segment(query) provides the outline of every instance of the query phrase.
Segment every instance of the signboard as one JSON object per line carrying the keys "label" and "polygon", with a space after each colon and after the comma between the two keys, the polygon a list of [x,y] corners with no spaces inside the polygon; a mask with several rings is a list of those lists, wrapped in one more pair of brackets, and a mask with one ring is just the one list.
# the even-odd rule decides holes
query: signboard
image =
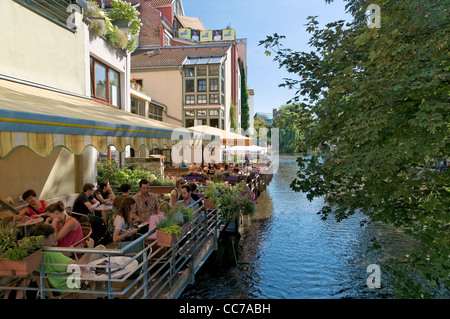
{"label": "signboard", "polygon": [[235,40],[236,38],[235,29],[229,29],[207,30],[195,30],[188,28],[179,28],[178,31],[178,37],[181,39],[186,39],[190,40],[203,42],[214,41],[224,41]]}
{"label": "signboard", "polygon": [[191,33],[192,30],[188,28],[180,28],[179,31],[179,38],[184,39],[191,39],[191,35],[192,31]]}

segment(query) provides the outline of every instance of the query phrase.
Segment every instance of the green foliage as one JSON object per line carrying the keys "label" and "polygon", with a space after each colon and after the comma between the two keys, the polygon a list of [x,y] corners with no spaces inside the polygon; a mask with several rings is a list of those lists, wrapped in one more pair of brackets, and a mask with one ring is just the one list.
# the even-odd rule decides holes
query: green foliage
{"label": "green foliage", "polygon": [[36,251],[44,246],[45,236],[36,236],[24,237],[19,245],[18,243],[12,242],[10,236],[14,236],[15,240],[15,234],[8,234],[10,233],[0,235],[0,256],[8,260],[15,261],[20,261]]}
{"label": "green foliage", "polygon": [[240,66],[241,72],[241,126],[244,131],[247,131],[250,125],[250,116],[249,111],[248,96],[248,92],[246,80],[246,75],[245,70],[242,64],[242,62]]}
{"label": "green foliage", "polygon": [[231,128],[235,130],[238,128],[236,120],[236,107],[232,102],[230,105],[230,114]]}
{"label": "green foliage", "polygon": [[168,218],[164,218],[159,221],[156,226],[158,226],[156,228],[161,231],[163,231],[169,234],[170,235],[174,234],[177,235],[181,233],[181,226],[177,224],[174,220]]}
{"label": "green foliage", "polygon": [[306,150],[306,147],[304,143],[303,138],[302,130],[295,125],[298,123],[299,111],[300,113],[299,106],[295,104],[285,105],[279,108],[277,111],[272,124],[274,128],[275,127],[279,128],[279,153],[298,153]]}
{"label": "green foliage", "polygon": [[114,0],[111,4],[111,9],[108,13],[108,17],[112,20],[123,20],[129,23],[129,33],[132,35],[139,35],[141,24],[142,26],[141,20],[137,17],[139,17],[139,12],[128,2],[120,0]]}
{"label": "green foliage", "polygon": [[178,207],[179,206],[174,206],[169,210],[165,213],[165,217],[162,219],[160,219],[156,226],[157,229],[165,232],[169,234],[169,235],[174,234],[178,235],[182,231],[181,227],[182,225],[192,221],[195,213],[193,208],[187,208],[182,206]]}
{"label": "green foliage", "polygon": [[[111,10],[106,13],[101,9],[95,1],[88,1],[88,10],[84,11],[87,17],[102,18],[102,20],[93,19],[93,21],[89,28],[92,33],[97,36],[105,36],[109,43],[115,47],[123,50],[134,51],[138,39],[135,37],[128,39],[128,34],[135,36],[139,35],[140,29],[142,25],[141,21],[138,17],[139,13],[130,3],[120,0],[114,0],[111,4]],[[118,29],[118,27],[113,25],[112,22],[121,20],[124,21],[128,24],[128,33]]]}
{"label": "green foliage", "polygon": [[126,34],[116,26],[114,26],[113,30],[107,30],[105,36],[109,43],[113,46],[119,49],[126,49],[128,45],[128,38]]}
{"label": "green foliage", "polygon": [[450,221],[449,170],[435,170],[436,159],[448,158],[450,153],[449,132],[449,82],[448,35],[450,31],[449,12],[445,2],[414,0],[397,1],[385,0],[377,2],[381,9],[381,28],[367,28],[364,15],[369,1],[350,0],[346,9],[355,17],[351,23],[340,21],[327,24],[322,30],[316,17],[309,17],[306,30],[311,33],[310,45],[314,48],[309,52],[296,52],[282,46],[283,36],[275,34],[260,42],[279,65],[296,75],[296,79],[286,79],[282,85],[296,90],[293,100],[300,105],[295,124],[304,135],[305,146],[310,150],[321,148],[317,156],[299,159],[299,172],[291,184],[292,189],[307,193],[308,198],[325,197],[326,203],[319,213],[325,218],[332,214],[339,221],[358,212],[364,213],[371,222],[381,222],[402,228],[423,244],[419,252],[412,253],[398,264],[407,266],[402,269],[418,275],[427,284],[399,285],[403,296],[426,297],[425,293],[416,290],[426,287],[449,287],[450,263],[449,257],[450,238],[448,234]]}
{"label": "green foliage", "polygon": [[119,186],[124,183],[128,183],[133,186],[138,185],[140,180],[145,179],[149,180],[151,186],[173,186],[174,182],[168,177],[153,173],[133,164],[128,165],[127,167],[121,168],[116,168],[115,162],[105,161],[107,162],[97,163],[97,181],[105,180],[109,181],[111,185]]}
{"label": "green foliage", "polygon": [[256,199],[244,182],[234,185],[226,183],[218,183],[210,182],[203,191],[206,197],[214,200],[216,205],[216,209],[219,208],[219,218],[223,221],[229,221],[236,217],[240,212],[244,215],[249,215],[253,214],[256,208]]}

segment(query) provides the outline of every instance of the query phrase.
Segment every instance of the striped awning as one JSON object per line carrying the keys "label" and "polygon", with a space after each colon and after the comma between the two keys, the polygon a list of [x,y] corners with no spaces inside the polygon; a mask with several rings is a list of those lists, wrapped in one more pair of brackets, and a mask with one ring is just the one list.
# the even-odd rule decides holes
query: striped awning
{"label": "striped awning", "polygon": [[64,147],[74,154],[82,154],[86,146],[92,146],[101,152],[105,152],[109,146],[113,146],[120,151],[124,151],[127,144],[137,150],[143,145],[152,150],[154,146],[171,148],[172,144],[179,142],[180,138],[183,139],[182,134],[177,134],[178,126],[143,117],[78,96],[71,95],[21,83],[0,79],[0,158],[5,157],[16,147],[24,146],[29,148],[40,156],[48,156],[57,147]]}

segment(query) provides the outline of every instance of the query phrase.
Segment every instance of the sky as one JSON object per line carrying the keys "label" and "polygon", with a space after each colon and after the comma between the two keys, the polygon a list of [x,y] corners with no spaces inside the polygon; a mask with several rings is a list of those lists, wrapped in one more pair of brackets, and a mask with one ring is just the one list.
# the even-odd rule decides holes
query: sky
{"label": "sky", "polygon": [[289,74],[283,69],[279,69],[278,64],[273,61],[273,56],[266,56],[264,47],[259,45],[259,41],[275,33],[286,36],[282,46],[298,51],[311,51],[308,42],[310,38],[310,34],[306,32],[307,16],[316,16],[321,26],[325,26],[326,23],[343,19],[350,20],[350,15],[345,13],[345,2],[341,0],[335,0],[330,4],[325,3],[325,0],[233,0],[223,1],[201,0],[182,0],[185,16],[194,17],[199,17],[207,30],[221,29],[231,26],[236,32],[236,38],[247,38],[247,88],[255,90],[254,103],[254,112],[272,112],[273,108],[277,108],[283,105],[295,95],[295,90],[277,87],[284,82],[282,78],[294,78],[295,75]]}

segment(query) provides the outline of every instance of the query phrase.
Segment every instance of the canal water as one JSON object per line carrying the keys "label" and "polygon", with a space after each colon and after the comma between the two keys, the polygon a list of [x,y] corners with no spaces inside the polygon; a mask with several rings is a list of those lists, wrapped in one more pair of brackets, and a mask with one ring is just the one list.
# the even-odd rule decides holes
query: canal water
{"label": "canal water", "polygon": [[[373,272],[368,272],[368,265],[378,265],[383,275],[383,264],[389,256],[397,256],[407,251],[414,242],[401,232],[393,228],[381,225],[373,225],[359,226],[364,216],[354,216],[338,223],[331,217],[324,221],[317,213],[323,205],[323,199],[316,199],[310,202],[304,193],[292,191],[289,186],[298,169],[295,155],[280,155],[280,165],[270,184],[258,199],[255,216],[244,218],[241,230],[242,235],[232,254],[236,266],[224,266],[218,263],[218,259],[212,255],[196,275],[194,285],[189,285],[180,298],[221,299],[233,298],[308,299],[322,299],[347,298],[368,299],[391,298],[385,283],[381,282],[381,288],[369,288],[366,281]],[[377,238],[384,247],[383,252],[375,251],[368,251],[373,237]]]}

